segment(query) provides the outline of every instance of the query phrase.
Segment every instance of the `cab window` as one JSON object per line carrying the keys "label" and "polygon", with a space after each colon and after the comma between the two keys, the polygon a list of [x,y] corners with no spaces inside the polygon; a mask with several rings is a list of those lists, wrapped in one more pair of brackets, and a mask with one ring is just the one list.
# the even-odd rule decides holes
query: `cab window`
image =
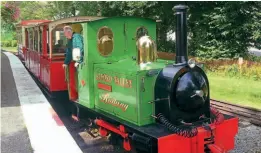
{"label": "cab window", "polygon": [[107,56],[111,54],[113,50],[113,34],[112,30],[108,27],[103,27],[99,29],[97,34],[97,38],[98,50],[100,54],[100,55],[105,56]]}
{"label": "cab window", "polygon": [[148,35],[148,31],[145,27],[141,26],[143,27],[139,27],[136,31],[136,40],[137,40],[141,37],[147,35]]}

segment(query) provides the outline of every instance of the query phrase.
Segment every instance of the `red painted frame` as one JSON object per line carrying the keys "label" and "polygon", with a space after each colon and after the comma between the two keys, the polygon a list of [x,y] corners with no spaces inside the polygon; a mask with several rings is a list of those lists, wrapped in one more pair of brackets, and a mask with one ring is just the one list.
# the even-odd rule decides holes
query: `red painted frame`
{"label": "red painted frame", "polygon": [[53,91],[63,91],[67,90],[67,83],[65,79],[65,69],[63,69],[62,65],[64,61],[64,57],[60,57],[58,60],[56,56],[56,59],[54,58],[53,57],[50,61],[50,85],[51,83],[50,90]]}
{"label": "red painted frame", "polygon": [[124,126],[123,125],[119,125],[119,127],[116,127],[116,126],[105,121],[101,119],[97,119],[93,122],[96,122],[94,123],[100,127],[99,130],[101,136],[103,137],[107,136],[109,131],[110,131],[119,135],[123,138],[124,138],[123,141],[123,148],[128,151],[132,150],[131,149],[130,141],[128,135],[128,133],[126,131]]}
{"label": "red painted frame", "polygon": [[69,80],[68,85],[69,91],[68,89],[69,94],[69,98],[72,102],[73,100],[75,103],[78,98],[77,85],[76,87],[75,77],[76,69],[74,66],[75,62],[71,62],[69,65],[69,77],[70,75],[68,82]]}
{"label": "red painted frame", "polygon": [[[173,152],[184,153],[190,152],[193,153],[204,153],[204,146],[207,142],[203,140],[210,137],[211,133],[212,132],[208,131],[202,127],[200,127],[199,129],[198,127],[198,132],[197,136],[191,138],[187,138],[174,134],[163,137],[158,138],[158,153],[175,153]],[[226,120],[222,123],[218,125],[212,124],[210,126],[213,131],[214,139],[214,140],[213,144],[209,146],[209,148],[213,148],[218,147],[222,152],[226,152],[233,149],[234,147],[234,139],[238,131],[238,118],[232,118]],[[217,148],[214,152],[219,152]]]}

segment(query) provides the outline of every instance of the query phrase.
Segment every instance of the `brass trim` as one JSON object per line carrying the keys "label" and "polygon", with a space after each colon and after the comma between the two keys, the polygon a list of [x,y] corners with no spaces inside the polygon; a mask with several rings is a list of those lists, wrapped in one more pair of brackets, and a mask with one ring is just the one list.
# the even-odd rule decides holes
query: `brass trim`
{"label": "brass trim", "polygon": [[156,61],[157,57],[157,47],[155,43],[151,38],[151,37],[146,35],[141,37],[136,41],[137,54],[138,56],[137,60],[137,64],[142,64],[143,66],[149,63]]}
{"label": "brass trim", "polygon": [[[99,29],[97,33],[97,49],[99,53],[101,56],[105,56],[106,57],[111,55],[114,49],[114,35],[112,29],[107,26],[104,26],[100,28]],[[111,51],[107,51],[101,50],[100,45],[101,43],[100,42],[103,37],[104,37],[105,41],[110,41],[112,42],[112,46],[110,50]],[[106,33],[102,35],[100,32],[102,32],[100,31],[104,29],[106,29],[110,31],[107,35]]]}

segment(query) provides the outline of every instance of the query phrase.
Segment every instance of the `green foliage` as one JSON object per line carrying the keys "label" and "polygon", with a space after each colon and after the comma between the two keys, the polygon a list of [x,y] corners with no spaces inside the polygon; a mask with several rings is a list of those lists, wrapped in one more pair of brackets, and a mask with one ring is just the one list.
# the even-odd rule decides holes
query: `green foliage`
{"label": "green foliage", "polygon": [[15,32],[13,31],[8,31],[2,30],[1,33],[1,40],[12,40],[16,39],[15,34]]}
{"label": "green foliage", "polygon": [[248,54],[245,58],[246,60],[256,62],[260,62],[261,64],[261,56],[257,56],[252,54]]}
{"label": "green foliage", "polygon": [[1,1],[1,37],[2,39],[2,35],[6,35],[3,37],[11,37],[7,34],[15,30],[15,23],[20,14],[20,10],[18,6],[19,2],[7,2]]}
{"label": "green foliage", "polygon": [[76,16],[76,9],[78,2],[72,1],[51,1],[50,3],[49,1],[47,5],[49,9],[48,10],[51,15],[52,19],[58,19],[65,18],[69,17]]}
{"label": "green foliage", "polygon": [[11,43],[11,47],[17,47],[17,40],[12,40]]}
{"label": "green foliage", "polygon": [[248,47],[253,46],[253,43],[257,48],[261,38],[260,31],[261,27],[257,22],[261,15],[258,10],[260,10],[261,7],[259,2],[245,2],[206,2],[210,5],[203,5],[203,2],[189,3],[191,16],[189,19],[189,26],[191,30],[192,35],[190,49],[194,51],[193,54],[200,57],[211,58],[217,59],[218,58],[231,58],[235,57],[246,56]]}
{"label": "green foliage", "polygon": [[[161,22],[157,23],[157,46],[159,51],[175,52],[175,42],[167,40],[167,32],[175,30],[175,17],[173,7],[178,4],[184,4],[188,6],[188,34],[189,38],[188,43],[188,51],[190,55],[210,59],[220,59],[227,58],[248,57],[247,53],[248,47],[253,47],[261,49],[261,12],[261,3],[254,1],[229,2],[223,1],[205,2],[201,1],[197,2],[175,2],[153,1],[85,1],[52,1],[48,2],[32,1],[23,1],[19,2],[14,2],[21,10],[20,20],[33,19],[52,19],[54,20],[74,16],[104,16],[108,17],[117,16],[136,16],[161,20]],[[7,35],[14,30],[14,23],[10,21],[6,12],[1,8],[2,17],[1,15],[2,22],[1,23],[2,28],[1,35]],[[5,2],[1,2],[3,5]]]}
{"label": "green foliage", "polygon": [[10,40],[6,40],[8,41],[2,41],[1,43],[2,47],[12,47],[12,41]]}
{"label": "green foliage", "polygon": [[76,3],[77,9],[79,12],[79,14],[77,15],[82,16],[101,16],[101,13],[99,3],[98,1],[79,1]]}
{"label": "green foliage", "polygon": [[5,40],[7,41],[2,41],[1,44],[2,47],[17,47],[17,40]]}
{"label": "green foliage", "polygon": [[52,11],[53,11],[54,8],[47,2],[41,1],[24,1],[20,3],[21,15],[20,21],[21,20],[25,20],[42,19],[47,19],[51,20],[52,19],[54,15]]}

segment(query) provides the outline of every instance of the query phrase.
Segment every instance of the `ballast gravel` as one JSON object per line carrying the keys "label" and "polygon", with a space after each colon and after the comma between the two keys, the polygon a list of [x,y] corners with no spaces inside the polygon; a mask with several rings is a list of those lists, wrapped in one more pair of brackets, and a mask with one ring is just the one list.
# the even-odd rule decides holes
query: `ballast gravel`
{"label": "ballast gravel", "polygon": [[248,122],[241,120],[240,119],[239,126],[239,130],[237,135],[235,139],[235,149],[229,153],[261,153],[261,127],[256,126]]}

